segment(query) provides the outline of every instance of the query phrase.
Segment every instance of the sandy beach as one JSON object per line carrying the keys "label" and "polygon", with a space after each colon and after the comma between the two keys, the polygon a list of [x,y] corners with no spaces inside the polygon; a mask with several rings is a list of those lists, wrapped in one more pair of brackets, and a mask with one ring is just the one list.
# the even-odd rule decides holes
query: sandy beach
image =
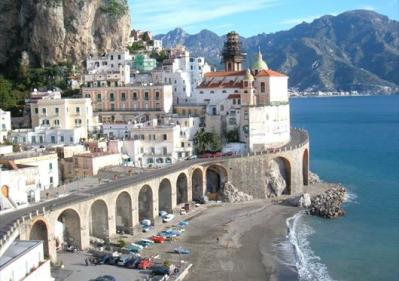
{"label": "sandy beach", "polygon": [[[297,280],[296,269],[285,266],[282,268],[277,251],[276,244],[284,240],[287,232],[286,219],[297,213],[300,209],[269,200],[257,200],[239,204],[215,204],[210,206],[190,220],[190,224],[179,244],[192,250],[190,256],[185,257],[193,266],[187,279],[191,281],[216,280]],[[323,183],[309,188],[313,193],[317,193],[328,188]]]}

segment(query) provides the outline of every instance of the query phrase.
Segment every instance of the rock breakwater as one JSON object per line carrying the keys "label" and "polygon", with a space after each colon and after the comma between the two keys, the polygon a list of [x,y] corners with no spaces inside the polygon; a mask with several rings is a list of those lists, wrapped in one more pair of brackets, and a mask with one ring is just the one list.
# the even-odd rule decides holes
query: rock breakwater
{"label": "rock breakwater", "polygon": [[323,193],[315,196],[311,200],[311,204],[308,210],[308,214],[328,218],[335,218],[341,216],[345,214],[344,210],[342,209],[342,205],[345,199],[346,189],[341,186],[335,186],[330,188]]}

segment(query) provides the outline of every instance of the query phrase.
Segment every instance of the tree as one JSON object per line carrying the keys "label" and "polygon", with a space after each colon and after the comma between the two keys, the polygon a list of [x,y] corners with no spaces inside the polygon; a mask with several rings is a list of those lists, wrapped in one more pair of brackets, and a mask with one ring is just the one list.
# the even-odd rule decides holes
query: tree
{"label": "tree", "polygon": [[231,130],[226,133],[226,138],[228,142],[238,142],[239,140],[239,130],[237,129],[233,129],[235,130]]}
{"label": "tree", "polygon": [[216,152],[220,151],[222,149],[222,145],[220,136],[215,132],[206,132],[202,130],[202,131],[197,132],[197,133],[194,138],[194,143],[196,151],[199,154],[207,151]]}
{"label": "tree", "polygon": [[12,96],[11,92],[12,88],[12,84],[6,79],[2,76],[0,76],[0,108],[7,110],[8,110],[16,105],[16,99]]}

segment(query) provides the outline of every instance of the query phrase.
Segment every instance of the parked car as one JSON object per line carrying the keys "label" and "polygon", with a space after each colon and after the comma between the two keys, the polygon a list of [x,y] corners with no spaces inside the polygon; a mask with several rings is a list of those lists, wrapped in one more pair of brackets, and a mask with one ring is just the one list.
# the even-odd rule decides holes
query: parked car
{"label": "parked car", "polygon": [[167,215],[168,215],[168,212],[160,210],[162,211],[159,212],[159,216],[162,218]]}
{"label": "parked car", "polygon": [[65,247],[65,251],[70,252],[77,252],[78,250],[78,248],[72,245],[68,245]]}
{"label": "parked car", "polygon": [[166,275],[170,275],[170,271],[169,267],[168,267],[161,265],[155,265],[157,266],[152,266],[151,268],[153,276],[154,275],[162,275],[162,276]]}
{"label": "parked car", "polygon": [[129,251],[134,253],[138,253],[142,251],[145,248],[141,245],[140,245],[133,243],[131,243],[125,248]]}
{"label": "parked car", "polygon": [[187,213],[187,212],[183,207],[180,211],[180,215],[186,215]]}
{"label": "parked car", "polygon": [[104,255],[99,255],[95,257],[95,264],[106,264],[106,262],[113,256],[110,254],[102,254]]}
{"label": "parked car", "polygon": [[120,256],[118,260],[117,265],[122,266],[124,266],[133,258],[132,255],[129,255],[128,254]]}
{"label": "parked car", "polygon": [[105,260],[105,264],[112,265],[116,265],[118,262],[119,261],[119,257],[115,257],[111,255]]}
{"label": "parked car", "polygon": [[134,257],[128,261],[125,265],[125,267],[135,269],[137,268],[141,260],[141,257],[137,256]]}
{"label": "parked car", "polygon": [[116,280],[113,276],[107,275],[103,275],[105,276],[100,276],[93,280],[94,281],[116,281]]}
{"label": "parked car", "polygon": [[151,267],[152,263],[150,259],[146,258],[142,258],[138,266],[138,268],[143,270],[148,269]]}
{"label": "parked car", "polygon": [[171,221],[174,217],[174,215],[172,214],[168,214],[163,217],[162,218],[163,222],[167,222]]}
{"label": "parked car", "polygon": [[182,247],[178,247],[174,249],[174,252],[178,254],[190,254],[190,250],[186,248]]}
{"label": "parked car", "polygon": [[199,158],[212,158],[213,156],[213,154],[211,153],[203,153],[199,155]]}
{"label": "parked car", "polygon": [[142,225],[142,232],[144,232],[145,233],[150,231],[151,230],[151,226],[146,226]]}
{"label": "parked car", "polygon": [[177,225],[177,226],[182,227],[186,227],[189,223],[190,222],[184,221],[180,221]]}
{"label": "parked car", "polygon": [[193,155],[186,157],[186,160],[194,160],[198,158],[197,155]]}
{"label": "parked car", "polygon": [[151,220],[147,219],[143,219],[141,222],[141,225],[146,226],[151,226],[152,222],[151,224]]}
{"label": "parked car", "polygon": [[227,152],[225,152],[224,151],[223,156],[232,156],[234,153],[231,151]]}
{"label": "parked car", "polygon": [[166,241],[165,237],[158,235],[154,236],[152,236],[151,239],[153,241],[156,243],[164,243]]}
{"label": "parked car", "polygon": [[166,239],[170,239],[176,237],[177,237],[176,233],[174,233],[167,231],[162,231],[158,233],[158,235],[164,237]]}
{"label": "parked car", "polygon": [[147,240],[141,239],[143,240],[136,241],[135,245],[136,244],[143,246],[145,248],[152,246],[154,243],[153,241]]}
{"label": "parked car", "polygon": [[223,153],[221,152],[216,152],[212,154],[212,157],[223,157]]}
{"label": "parked car", "polygon": [[156,275],[154,276],[149,280],[154,281],[166,281],[170,278],[169,277],[168,275],[161,276],[163,275]]}

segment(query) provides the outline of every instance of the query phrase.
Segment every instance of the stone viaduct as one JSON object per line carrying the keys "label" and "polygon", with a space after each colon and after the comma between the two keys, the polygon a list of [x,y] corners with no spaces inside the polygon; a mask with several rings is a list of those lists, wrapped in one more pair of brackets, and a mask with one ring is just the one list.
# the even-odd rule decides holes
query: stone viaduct
{"label": "stone viaduct", "polygon": [[45,254],[54,261],[56,260],[57,240],[55,236],[57,221],[63,222],[64,228],[64,238],[82,250],[90,247],[90,237],[107,238],[114,236],[120,230],[133,235],[138,231],[139,223],[142,219],[149,219],[155,224],[160,223],[159,210],[171,212],[186,203],[196,200],[208,192],[216,192],[223,188],[225,182],[229,181],[240,190],[258,198],[265,198],[269,164],[272,159],[281,163],[281,173],[287,184],[285,194],[301,194],[308,183],[309,159],[309,146],[307,132],[293,128],[290,143],[278,149],[256,154],[207,159],[200,159],[182,162],[172,166],[106,184],[80,194],[74,194],[24,210],[19,210],[20,214],[4,215],[4,219],[0,226],[1,232],[0,247],[7,243],[7,237],[11,236],[13,231],[17,231],[21,240],[44,240]]}

